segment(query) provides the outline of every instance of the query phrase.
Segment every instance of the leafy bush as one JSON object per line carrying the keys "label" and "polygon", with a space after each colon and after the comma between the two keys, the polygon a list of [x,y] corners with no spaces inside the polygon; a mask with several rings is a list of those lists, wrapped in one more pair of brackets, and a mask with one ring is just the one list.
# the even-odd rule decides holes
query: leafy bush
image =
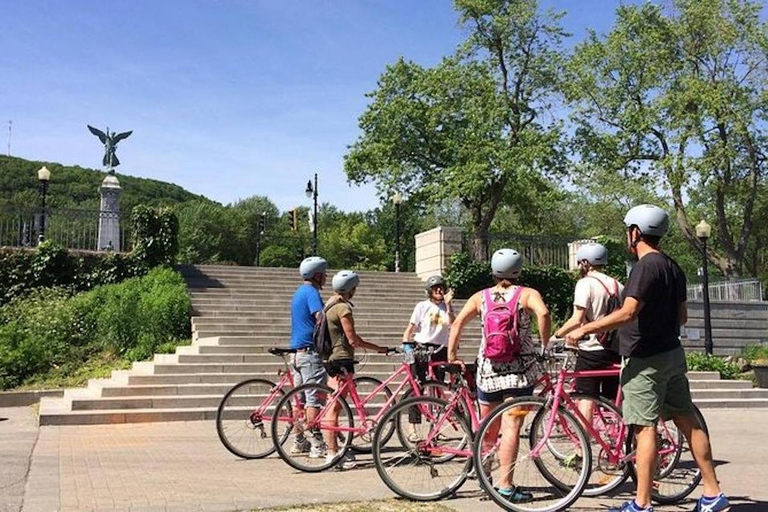
{"label": "leafy bush", "polygon": [[741,372],[739,366],[734,363],[726,361],[722,358],[704,353],[688,353],[686,357],[689,371],[718,371],[722,379],[736,379]]}
{"label": "leafy bush", "polygon": [[162,264],[170,265],[174,263],[179,249],[178,235],[179,231],[179,223],[178,218],[172,209],[167,207],[157,208],[152,208],[145,205],[138,205],[132,210],[131,222],[133,241],[133,254],[150,268]]}
{"label": "leafy bush", "polygon": [[17,386],[30,379],[39,378],[40,374],[53,371],[75,371],[79,365],[95,354],[113,354],[129,360],[139,360],[151,356],[158,347],[167,352],[169,344],[176,344],[191,337],[189,317],[191,306],[184,281],[180,274],[166,267],[156,267],[145,276],[128,279],[120,283],[99,286],[90,291],[71,296],[71,290],[60,288],[35,290],[26,296],[13,299],[0,312],[0,388],[5,389]]}
{"label": "leafy bush", "polygon": [[95,253],[70,253],[47,240],[34,250],[21,249],[13,250],[5,249],[0,251],[0,306],[16,297],[24,296],[35,289],[57,287],[68,288],[71,292],[88,290],[97,285],[115,283],[127,278],[145,274],[147,269],[146,265],[132,255],[112,253],[101,254]]}
{"label": "leafy bush", "polygon": [[768,362],[768,343],[759,343],[757,344],[750,344],[746,346],[742,349],[742,357],[748,361],[751,362],[758,360],[762,360]]}
{"label": "leafy bush", "polygon": [[[524,266],[519,282],[525,286],[531,287],[539,291],[553,316],[553,320],[561,322],[570,316],[576,279],[574,274],[554,266]],[[448,269],[445,276],[448,286],[454,288],[457,298],[467,298],[477,291],[494,284],[491,274],[490,262],[475,262],[468,253],[456,253],[450,256]]]}

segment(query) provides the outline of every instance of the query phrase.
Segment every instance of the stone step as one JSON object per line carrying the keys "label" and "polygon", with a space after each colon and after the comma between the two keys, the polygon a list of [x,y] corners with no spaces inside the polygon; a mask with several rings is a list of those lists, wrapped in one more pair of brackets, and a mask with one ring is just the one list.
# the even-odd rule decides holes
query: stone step
{"label": "stone step", "polygon": [[[155,355],[155,362],[168,364],[176,362],[183,364],[220,364],[253,363],[269,364],[275,367],[282,366],[282,360],[265,351],[264,353],[244,354],[161,354]],[[381,354],[369,353],[363,356],[366,361],[378,363],[390,363],[393,359],[397,360],[400,357],[392,357]],[[462,348],[459,352],[459,356],[465,359],[476,356],[476,350]]]}
{"label": "stone step", "polygon": [[[122,376],[115,380],[116,384],[120,384],[129,386],[140,385],[150,385],[154,386],[161,385],[198,384],[228,384],[233,385],[244,380],[252,378],[262,378],[274,381],[277,377],[275,371],[266,370],[262,373],[249,372],[247,373],[219,372],[206,374],[202,373],[153,374],[138,374]],[[366,369],[361,369],[358,373],[362,375],[370,376],[383,380],[389,377],[393,373],[390,371],[386,371],[379,373]]]}
{"label": "stone step", "polygon": [[[275,346],[286,346],[290,337],[289,331],[285,330],[280,333],[265,334],[259,329],[248,329],[250,328],[238,329],[228,328],[225,330],[210,330],[207,328],[204,330],[199,330],[193,333],[193,339],[217,337],[229,339],[235,337],[247,337],[257,339],[267,343],[271,343]],[[375,333],[362,331],[360,334],[366,340],[376,344],[391,347],[400,345],[402,338],[402,332],[394,331],[387,333]],[[480,339],[480,332],[462,334],[462,338],[463,342],[476,341]]]}
{"label": "stone step", "polygon": [[[206,329],[210,328],[219,329],[226,327],[236,327],[247,326],[258,327],[261,329],[279,330],[281,332],[290,331],[291,319],[286,317],[270,319],[266,318],[253,318],[243,317],[239,318],[225,317],[192,317],[192,323],[193,329]],[[408,318],[404,317],[398,319],[394,318],[383,319],[379,318],[370,318],[360,315],[360,317],[355,317],[355,325],[357,328],[366,327],[371,328],[376,327],[381,332],[385,332],[398,331],[402,334],[408,324]]]}
{"label": "stone step", "polygon": [[694,400],[697,406],[702,409],[712,409],[716,408],[720,409],[724,408],[729,409],[765,408],[768,407],[768,399],[762,398],[736,398],[727,400],[719,399],[704,399]]}

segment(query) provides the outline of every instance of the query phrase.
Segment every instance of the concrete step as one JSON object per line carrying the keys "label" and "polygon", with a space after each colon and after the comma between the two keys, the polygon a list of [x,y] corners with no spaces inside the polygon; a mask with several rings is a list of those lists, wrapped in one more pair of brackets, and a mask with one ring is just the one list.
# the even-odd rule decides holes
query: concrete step
{"label": "concrete step", "polygon": [[768,399],[760,398],[743,398],[723,400],[714,398],[712,399],[696,399],[695,402],[698,407],[702,409],[712,409],[716,408],[720,409],[724,408],[729,409],[768,408]]}
{"label": "concrete step", "polygon": [[691,392],[694,400],[704,399],[709,400],[713,400],[718,399],[722,400],[747,399],[761,399],[768,400],[768,389],[745,388],[747,389],[693,389]]}
{"label": "concrete step", "polygon": [[[257,326],[263,329],[269,328],[283,332],[291,327],[291,319],[286,317],[270,319],[266,318],[251,318],[243,317],[239,318],[225,317],[192,317],[192,327],[198,329],[214,328],[219,329],[225,327]],[[386,319],[376,318],[367,318],[362,315],[359,317],[355,317],[355,327],[359,327],[377,328],[377,330],[389,332],[398,331],[402,334],[408,324],[409,318],[406,317]]]}
{"label": "concrete step", "polygon": [[[229,339],[235,337],[247,337],[261,340],[274,346],[287,346],[290,336],[290,332],[286,330],[279,333],[265,334],[259,329],[238,329],[228,328],[225,330],[210,330],[207,328],[204,330],[198,330],[193,333],[193,339],[217,337]],[[367,341],[380,345],[391,347],[400,345],[402,338],[402,332],[393,331],[389,333],[375,333],[363,330],[360,334]],[[469,342],[473,340],[479,341],[480,337],[480,333],[474,334],[468,333],[462,336],[463,343]],[[227,344],[223,340],[221,344]]]}
{"label": "concrete step", "polygon": [[735,390],[752,389],[752,382],[745,380],[708,380],[691,378],[689,377],[690,388],[692,391],[707,390]]}

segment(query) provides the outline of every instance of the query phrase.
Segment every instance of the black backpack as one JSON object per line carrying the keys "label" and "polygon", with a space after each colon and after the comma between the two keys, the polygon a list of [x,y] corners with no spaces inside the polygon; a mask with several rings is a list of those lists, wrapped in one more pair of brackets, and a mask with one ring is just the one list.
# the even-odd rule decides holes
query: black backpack
{"label": "black backpack", "polygon": [[[617,280],[613,279],[612,280],[614,284],[614,291],[609,290],[608,288],[602,280],[594,276],[589,276],[598,281],[609,295],[609,299],[606,308],[605,315],[609,315],[614,311],[621,308],[622,304],[621,299],[619,296],[619,284]],[[607,349],[615,352],[619,352],[620,343],[619,342],[619,333],[618,329],[613,329],[615,330],[605,332],[598,335],[598,341]]]}
{"label": "black backpack", "polygon": [[337,300],[326,305],[323,310],[319,314],[313,330],[313,342],[316,350],[323,360],[327,360],[333,352],[333,342],[328,328],[327,317],[327,313],[331,308],[339,303]]}

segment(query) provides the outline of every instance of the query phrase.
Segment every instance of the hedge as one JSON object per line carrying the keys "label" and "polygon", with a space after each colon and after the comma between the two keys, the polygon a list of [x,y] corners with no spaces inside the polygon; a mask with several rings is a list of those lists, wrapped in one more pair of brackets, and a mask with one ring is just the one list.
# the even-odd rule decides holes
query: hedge
{"label": "hedge", "polygon": [[12,388],[37,375],[65,365],[75,368],[96,354],[107,352],[132,361],[150,357],[160,345],[189,339],[191,305],[184,281],[180,274],[166,267],[157,267],[144,276],[131,278],[116,284],[98,286],[90,291],[73,295],[71,288],[44,288],[31,291],[26,296],[12,299],[0,310],[0,389]]}

